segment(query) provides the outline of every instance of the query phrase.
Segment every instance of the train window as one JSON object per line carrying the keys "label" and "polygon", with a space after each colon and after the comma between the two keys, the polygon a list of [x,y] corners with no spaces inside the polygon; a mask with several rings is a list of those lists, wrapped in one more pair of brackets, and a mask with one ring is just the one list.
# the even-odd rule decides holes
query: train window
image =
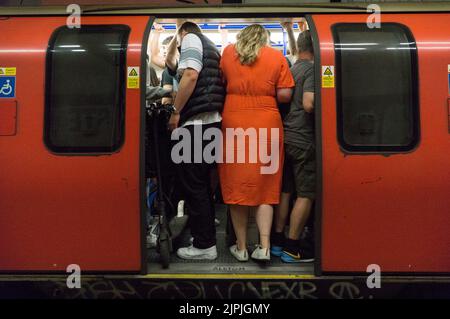
{"label": "train window", "polygon": [[346,151],[355,152],[399,152],[411,150],[417,145],[419,136],[418,109],[417,52],[415,42],[411,33],[405,26],[394,23],[383,23],[379,29],[369,29],[366,24],[343,23],[332,26],[335,47],[337,84],[336,82],[337,102],[337,116],[338,136],[340,144]]}
{"label": "train window", "polygon": [[57,153],[110,153],[118,150],[124,141],[125,84],[126,68],[126,53],[128,38],[130,30],[128,26],[120,25],[87,25],[77,29],[71,29],[64,27],[57,29],[51,37],[47,53],[46,82],[45,143],[50,150]]}

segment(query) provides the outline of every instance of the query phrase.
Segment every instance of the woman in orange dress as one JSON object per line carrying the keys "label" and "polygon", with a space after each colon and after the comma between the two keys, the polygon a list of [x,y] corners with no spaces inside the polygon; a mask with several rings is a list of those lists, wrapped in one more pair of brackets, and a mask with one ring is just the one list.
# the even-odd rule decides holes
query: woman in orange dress
{"label": "woman in orange dress", "polygon": [[283,161],[283,135],[282,122],[277,104],[290,102],[294,81],[285,58],[278,50],[269,47],[268,33],[262,26],[255,24],[245,28],[237,36],[237,44],[226,47],[221,58],[221,67],[226,85],[227,94],[222,117],[222,131],[224,138],[223,163],[219,163],[219,175],[224,202],[230,205],[231,217],[237,240],[236,245],[230,246],[230,252],[240,261],[248,260],[246,241],[248,214],[252,207],[256,207],[256,219],[260,236],[260,245],[253,251],[251,258],[264,261],[270,260],[270,236],[273,214],[273,205],[279,204]]}

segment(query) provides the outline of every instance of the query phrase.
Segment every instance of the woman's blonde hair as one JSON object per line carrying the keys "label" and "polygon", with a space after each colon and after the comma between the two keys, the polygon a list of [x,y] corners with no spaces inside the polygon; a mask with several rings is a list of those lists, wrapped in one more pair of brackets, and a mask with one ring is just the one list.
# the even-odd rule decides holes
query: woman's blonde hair
{"label": "woman's blonde hair", "polygon": [[254,63],[258,56],[260,49],[268,44],[269,37],[267,32],[264,27],[258,24],[254,24],[249,26],[248,26],[239,32],[237,36],[237,41],[235,47],[241,64],[246,65],[250,65]]}

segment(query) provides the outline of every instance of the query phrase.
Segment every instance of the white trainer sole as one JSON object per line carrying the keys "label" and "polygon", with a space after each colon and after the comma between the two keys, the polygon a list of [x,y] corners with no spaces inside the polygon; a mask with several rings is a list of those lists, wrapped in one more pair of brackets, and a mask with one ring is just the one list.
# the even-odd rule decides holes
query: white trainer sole
{"label": "white trainer sole", "polygon": [[217,259],[218,256],[217,255],[213,256],[209,255],[205,255],[189,256],[185,256],[178,254],[178,252],[177,251],[177,256],[182,259],[187,260],[213,260]]}

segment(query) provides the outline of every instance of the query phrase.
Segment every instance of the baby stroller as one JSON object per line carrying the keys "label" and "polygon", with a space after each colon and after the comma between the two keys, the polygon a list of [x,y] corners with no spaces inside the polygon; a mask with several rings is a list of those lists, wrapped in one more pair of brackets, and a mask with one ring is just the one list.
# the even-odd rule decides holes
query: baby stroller
{"label": "baby stroller", "polygon": [[170,254],[173,250],[172,241],[181,234],[187,223],[187,215],[184,214],[184,209],[174,205],[175,200],[178,204],[174,189],[176,184],[174,180],[174,176],[169,173],[174,171],[170,166],[170,138],[167,129],[167,123],[174,109],[173,105],[164,105],[159,102],[147,103],[146,116],[146,155],[147,161],[146,166],[147,176],[156,178],[156,182],[151,184],[156,187],[156,192],[150,192],[148,200],[149,207],[154,206],[154,215],[157,219],[158,225],[157,240],[156,249],[160,256],[160,261],[163,268],[168,268],[170,259]]}

